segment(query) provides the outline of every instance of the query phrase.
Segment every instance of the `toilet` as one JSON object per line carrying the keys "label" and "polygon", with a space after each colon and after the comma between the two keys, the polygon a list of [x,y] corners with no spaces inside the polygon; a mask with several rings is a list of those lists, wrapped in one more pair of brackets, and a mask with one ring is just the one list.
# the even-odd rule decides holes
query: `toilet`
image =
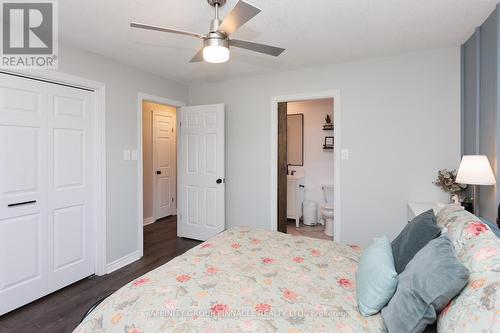
{"label": "toilet", "polygon": [[325,224],[325,228],[324,233],[328,236],[333,236],[333,220],[334,216],[333,209],[333,202],[334,190],[333,185],[329,184],[323,184],[322,187],[324,200],[324,204],[322,205],[320,210],[321,216]]}

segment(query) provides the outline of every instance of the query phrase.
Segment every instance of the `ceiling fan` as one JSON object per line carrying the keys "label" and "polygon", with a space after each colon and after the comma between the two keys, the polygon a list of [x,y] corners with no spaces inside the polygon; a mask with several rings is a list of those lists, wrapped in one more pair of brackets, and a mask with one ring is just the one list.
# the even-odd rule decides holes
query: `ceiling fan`
{"label": "ceiling fan", "polygon": [[231,39],[228,37],[261,11],[260,9],[242,0],[240,0],[223,21],[219,19],[219,8],[225,4],[227,0],[207,0],[209,4],[215,8],[215,18],[211,20],[210,28],[210,32],[206,35],[190,32],[132,22],[129,26],[136,28],[164,32],[172,33],[194,37],[203,40],[203,46],[195,55],[190,62],[200,62],[204,60],[211,63],[222,63],[228,61],[230,56],[229,47],[235,47],[240,48],[277,57],[286,49],[277,47],[235,39]]}

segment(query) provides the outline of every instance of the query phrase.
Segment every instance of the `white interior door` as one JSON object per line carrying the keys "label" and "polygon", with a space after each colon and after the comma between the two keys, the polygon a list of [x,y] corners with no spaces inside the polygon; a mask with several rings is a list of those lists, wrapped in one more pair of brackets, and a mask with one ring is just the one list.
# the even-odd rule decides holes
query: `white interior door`
{"label": "white interior door", "polygon": [[94,96],[91,92],[0,74],[0,315],[32,301],[53,291],[93,274],[95,249],[93,233],[93,225],[97,218],[95,211],[96,165],[94,146]]}
{"label": "white interior door", "polygon": [[178,225],[178,236],[200,240],[206,240],[225,229],[225,139],[224,108],[223,104],[181,107],[178,116],[180,121],[179,128],[179,179],[178,196],[179,204]]}
{"label": "white interior door", "polygon": [[174,214],[176,205],[175,199],[176,183],[176,131],[175,114],[168,111],[160,110],[155,110],[153,113],[153,147],[154,185],[154,205],[155,219],[159,219]]}

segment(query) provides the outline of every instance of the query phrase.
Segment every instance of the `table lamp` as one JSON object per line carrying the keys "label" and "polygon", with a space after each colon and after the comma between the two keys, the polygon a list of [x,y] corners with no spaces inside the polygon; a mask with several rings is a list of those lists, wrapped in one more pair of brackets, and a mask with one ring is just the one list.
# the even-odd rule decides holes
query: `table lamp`
{"label": "table lamp", "polygon": [[478,215],[477,185],[495,185],[496,181],[492,170],[486,155],[463,155],[456,178],[456,182],[462,184],[472,185],[472,197],[474,214]]}

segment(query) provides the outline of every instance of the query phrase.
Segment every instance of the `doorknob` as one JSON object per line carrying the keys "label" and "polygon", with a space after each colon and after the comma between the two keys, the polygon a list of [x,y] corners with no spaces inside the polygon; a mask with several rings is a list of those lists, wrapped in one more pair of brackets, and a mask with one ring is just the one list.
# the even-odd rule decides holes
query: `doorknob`
{"label": "doorknob", "polygon": [[159,175],[162,173],[159,169],[157,172],[156,170],[156,174]]}
{"label": "doorknob", "polygon": [[220,178],[216,180],[216,183],[219,184],[223,183],[223,179],[220,179]]}

